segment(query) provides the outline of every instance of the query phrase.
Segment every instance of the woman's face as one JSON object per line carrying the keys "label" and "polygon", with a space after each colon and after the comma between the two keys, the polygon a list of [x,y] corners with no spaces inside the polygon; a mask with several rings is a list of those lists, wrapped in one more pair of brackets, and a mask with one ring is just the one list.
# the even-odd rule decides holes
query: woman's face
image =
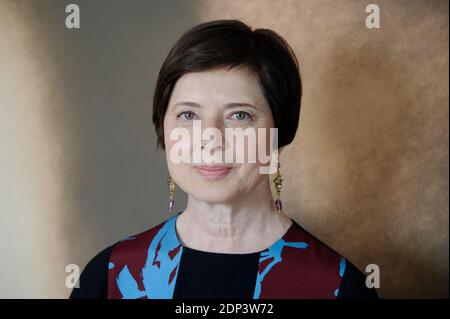
{"label": "woman's face", "polygon": [[[257,77],[249,72],[246,68],[218,68],[208,71],[188,73],[182,76],[177,82],[173,90],[164,119],[164,131],[166,151],[169,172],[174,180],[183,190],[196,199],[211,203],[226,203],[235,199],[240,196],[246,196],[269,176],[260,172],[259,167],[268,165],[262,162],[258,156],[258,150],[262,148],[267,155],[270,151],[269,129],[274,127],[272,112],[260,89]],[[244,130],[248,128],[255,129],[256,143],[250,144],[246,138],[243,144],[245,163],[236,163],[239,146],[235,144],[232,152],[234,159],[233,163],[229,163],[225,158],[225,152],[230,149],[230,142],[239,143],[235,137],[232,141],[225,141],[225,132],[227,128]],[[183,144],[184,149],[189,151],[190,163],[175,163],[171,157],[171,150],[174,145],[180,146],[181,139],[170,140],[171,132],[178,128],[184,128],[190,138],[188,143]],[[213,142],[213,136],[207,136],[205,140],[194,140],[194,120],[200,120],[202,134],[206,128],[215,128],[221,133],[221,137]],[[205,160],[206,153],[215,158],[221,158],[223,162],[219,164],[210,163]],[[193,153],[196,146],[202,156],[200,162],[193,163]],[[258,128],[266,128],[264,138],[258,138]],[[249,160],[249,153],[255,153],[256,161]]]}

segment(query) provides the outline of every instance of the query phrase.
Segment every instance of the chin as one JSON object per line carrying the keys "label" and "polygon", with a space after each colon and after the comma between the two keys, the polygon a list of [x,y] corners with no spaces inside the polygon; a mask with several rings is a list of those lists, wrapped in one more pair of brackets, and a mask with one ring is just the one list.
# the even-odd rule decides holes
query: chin
{"label": "chin", "polygon": [[238,193],[232,189],[225,187],[216,187],[212,186],[205,188],[201,187],[197,187],[189,191],[188,194],[193,197],[201,201],[209,203],[225,203],[230,201],[238,195]]}

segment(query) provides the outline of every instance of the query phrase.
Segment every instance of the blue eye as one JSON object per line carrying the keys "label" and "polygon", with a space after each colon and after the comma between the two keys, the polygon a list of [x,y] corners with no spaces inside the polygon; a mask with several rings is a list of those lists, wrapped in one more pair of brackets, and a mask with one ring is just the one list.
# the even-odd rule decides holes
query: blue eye
{"label": "blue eye", "polygon": [[194,112],[190,111],[184,111],[177,115],[177,119],[178,118],[182,117],[183,120],[185,120],[189,121],[195,119],[196,115]]}

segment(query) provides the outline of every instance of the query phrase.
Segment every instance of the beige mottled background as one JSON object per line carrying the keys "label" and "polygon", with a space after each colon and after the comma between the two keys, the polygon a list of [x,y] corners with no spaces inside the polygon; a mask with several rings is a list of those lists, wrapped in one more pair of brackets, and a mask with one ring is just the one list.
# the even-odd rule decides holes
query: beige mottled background
{"label": "beige mottled background", "polygon": [[[186,29],[201,22],[219,18],[239,18],[255,27],[271,28],[283,35],[294,48],[300,60],[304,91],[299,131],[293,144],[282,154],[282,171],[286,182],[282,196],[288,214],[318,237],[351,260],[362,270],[370,263],[378,264],[381,271],[381,294],[387,298],[423,298],[448,297],[449,219],[448,120],[449,103],[448,78],[449,4],[447,0],[395,1],[327,0],[239,1],[47,1],[0,0],[0,298],[66,298],[70,291],[65,286],[65,265],[73,263],[83,266],[100,250],[123,237],[142,231],[169,217],[166,211],[166,165],[162,151],[154,152],[156,140],[151,121],[151,101],[157,72],[170,47]],[[76,2],[81,8],[81,30],[65,29],[65,5]],[[366,29],[365,8],[368,3],[377,3],[381,10],[381,29]],[[177,209],[182,209],[186,199],[185,193],[177,192]]]}

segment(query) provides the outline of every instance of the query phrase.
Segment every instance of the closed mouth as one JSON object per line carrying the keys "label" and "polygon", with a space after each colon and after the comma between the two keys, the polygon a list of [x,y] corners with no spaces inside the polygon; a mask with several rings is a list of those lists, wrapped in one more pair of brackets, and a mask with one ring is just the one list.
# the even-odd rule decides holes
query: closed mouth
{"label": "closed mouth", "polygon": [[204,178],[208,180],[215,180],[223,178],[229,174],[232,170],[235,167],[230,166],[220,165],[197,165],[199,166],[194,166],[195,169],[198,174]]}
{"label": "closed mouth", "polygon": [[218,165],[199,165],[193,167],[199,170],[210,171],[220,171],[227,170],[233,168],[232,166]]}

